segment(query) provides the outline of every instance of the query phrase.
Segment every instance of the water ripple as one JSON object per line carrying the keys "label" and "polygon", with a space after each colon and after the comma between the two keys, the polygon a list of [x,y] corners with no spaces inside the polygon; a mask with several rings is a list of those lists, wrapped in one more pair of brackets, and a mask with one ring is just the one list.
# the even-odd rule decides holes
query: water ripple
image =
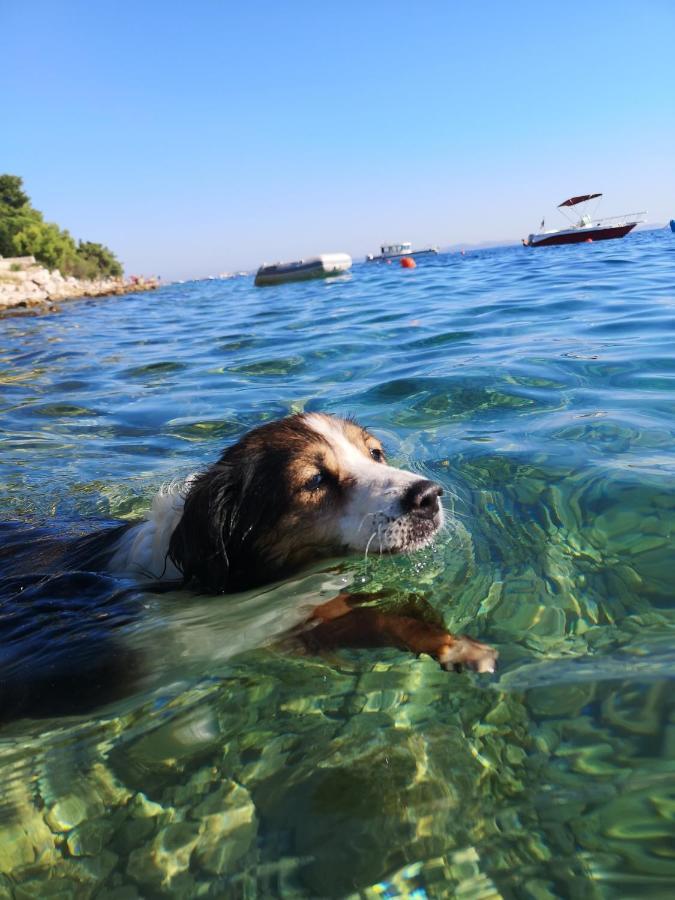
{"label": "water ripple", "polygon": [[[18,586],[9,574],[0,584],[1,647],[17,703],[38,669],[67,672],[67,644],[93,662],[142,660],[142,678],[133,691],[84,716],[15,722],[0,732],[0,872],[0,893],[20,888],[35,897],[58,882],[66,895],[155,896],[624,896],[658,896],[674,874],[668,835],[673,813],[666,758],[673,745],[673,560],[675,455],[673,237],[665,231],[633,234],[621,242],[534,250],[516,247],[441,255],[410,270],[357,263],[346,278],[257,290],[249,278],[168,286],[154,293],[66,306],[59,315],[2,321],[0,497],[4,520],[23,520],[0,535],[1,565],[17,567],[42,534],[81,528],[90,518],[139,516],[159,484],[200,468],[252,426],[302,409],[354,414],[383,438],[391,458],[443,483],[457,523],[434,548],[409,559],[342,560],[268,591],[229,599],[135,593],[133,586],[88,573]],[[502,672],[493,682],[448,673],[394,650],[307,659],[267,648],[270,627],[283,631],[317,599],[351,584],[426,594],[450,625],[498,645]],[[98,642],[112,621],[128,656]]]}

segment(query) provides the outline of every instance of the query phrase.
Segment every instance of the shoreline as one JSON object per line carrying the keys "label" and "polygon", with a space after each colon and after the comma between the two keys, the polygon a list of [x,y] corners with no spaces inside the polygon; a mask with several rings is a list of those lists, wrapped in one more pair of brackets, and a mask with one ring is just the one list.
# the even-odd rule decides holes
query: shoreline
{"label": "shoreline", "polygon": [[59,302],[106,296],[118,296],[130,293],[154,290],[160,286],[158,278],[129,277],[111,277],[88,280],[62,275],[59,270],[51,271],[37,263],[32,256],[11,258],[0,258],[0,318],[24,315],[35,315],[60,311]]}

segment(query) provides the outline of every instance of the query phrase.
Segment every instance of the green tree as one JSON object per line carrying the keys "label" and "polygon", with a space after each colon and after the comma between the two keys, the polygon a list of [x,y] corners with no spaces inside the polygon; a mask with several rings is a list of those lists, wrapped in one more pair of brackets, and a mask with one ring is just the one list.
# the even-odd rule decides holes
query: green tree
{"label": "green tree", "polygon": [[68,231],[53,223],[44,222],[42,213],[32,207],[29,196],[23,191],[23,180],[18,176],[3,173],[0,177],[0,256],[31,255],[39,262],[51,269],[59,269],[62,274],[91,279],[99,277],[120,276],[124,273],[114,253],[102,244],[81,241],[77,245]]}
{"label": "green tree", "polygon": [[79,241],[77,251],[78,257],[83,260],[89,261],[95,264],[96,269],[101,275],[119,277],[123,274],[122,266],[112,252],[106,247],[99,243]]}
{"label": "green tree", "polygon": [[47,223],[43,221],[34,221],[26,225],[13,235],[12,240],[14,251],[17,255],[32,255],[49,269],[58,269],[64,274],[70,274],[73,265],[77,258],[77,248],[70,234],[53,223]]}
{"label": "green tree", "polygon": [[23,180],[18,176],[3,173],[0,177],[0,204],[15,209],[30,205],[30,200],[27,194],[23,190]]}
{"label": "green tree", "polygon": [[28,206],[17,209],[0,203],[0,256],[13,256],[17,252],[13,242],[14,236],[32,224],[42,223],[42,214]]}

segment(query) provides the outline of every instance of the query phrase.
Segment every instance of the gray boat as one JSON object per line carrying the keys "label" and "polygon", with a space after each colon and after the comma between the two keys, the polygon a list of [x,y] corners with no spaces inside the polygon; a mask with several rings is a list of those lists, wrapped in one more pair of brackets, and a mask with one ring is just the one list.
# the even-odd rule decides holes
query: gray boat
{"label": "gray boat", "polygon": [[351,268],[352,260],[348,254],[342,253],[332,253],[290,262],[278,262],[274,264],[263,264],[257,271],[254,282],[256,286],[263,286],[274,285],[288,282],[330,277],[342,274]]}

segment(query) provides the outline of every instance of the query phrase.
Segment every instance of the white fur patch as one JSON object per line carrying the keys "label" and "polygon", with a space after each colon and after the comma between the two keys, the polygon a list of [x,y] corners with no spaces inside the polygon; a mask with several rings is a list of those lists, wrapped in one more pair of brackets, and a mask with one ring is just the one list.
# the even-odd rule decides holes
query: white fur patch
{"label": "white fur patch", "polygon": [[182,579],[182,575],[168,557],[168,551],[170,538],[182,516],[185,496],[195,476],[191,476],[184,482],[174,482],[162,487],[153,499],[152,506],[145,520],[131,527],[119,540],[110,563],[110,570],[120,574],[166,581]]}
{"label": "white fur patch", "polygon": [[339,517],[338,528],[344,545],[355,550],[366,550],[372,545],[374,550],[388,551],[411,550],[426,544],[443,523],[443,512],[440,506],[435,527],[428,521],[421,523],[405,513],[400,500],[411,485],[424,479],[419,475],[389,466],[369,458],[349,440],[338,423],[320,414],[307,414],[304,420],[334,448],[342,473],[348,475],[354,482],[348,502]]}

